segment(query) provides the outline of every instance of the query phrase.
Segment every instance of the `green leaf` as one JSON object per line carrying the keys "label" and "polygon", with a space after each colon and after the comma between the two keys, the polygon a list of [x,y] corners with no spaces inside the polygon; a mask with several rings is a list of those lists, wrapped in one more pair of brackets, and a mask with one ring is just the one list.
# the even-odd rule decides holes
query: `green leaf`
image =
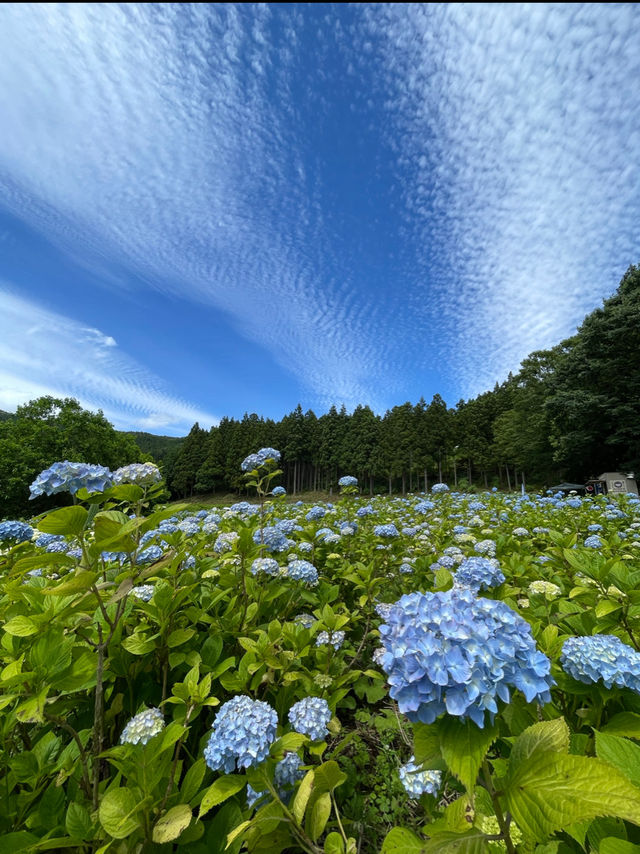
{"label": "green leaf", "polygon": [[305,744],[309,742],[309,737],[299,733],[291,732],[284,735],[273,743],[270,750],[272,756],[281,758],[286,752],[295,752]]}
{"label": "green leaf", "polygon": [[595,615],[597,618],[601,618],[610,614],[620,609],[621,607],[621,603],[606,599],[603,599],[595,606]]}
{"label": "green leaf", "polygon": [[346,781],[347,775],[341,771],[338,765],[333,759],[324,763],[315,769],[314,788],[314,794],[318,794],[332,791]]}
{"label": "green leaf", "polygon": [[76,564],[76,560],[68,555],[60,553],[44,553],[46,554],[34,555],[20,559],[13,565],[13,572],[20,573],[35,568],[41,568],[49,566],[71,566]]}
{"label": "green leaf", "polygon": [[455,717],[448,715],[441,719],[438,724],[438,730],[442,755],[450,770],[463,784],[469,793],[473,793],[477,778],[479,769],[490,746],[497,736],[497,728],[488,725],[482,730],[470,720],[462,721]]}
{"label": "green leaf", "polygon": [[126,788],[119,788],[108,791],[103,797],[99,809],[99,817],[101,825],[108,834],[116,839],[124,839],[139,828],[139,822],[136,814],[140,806],[131,790]]}
{"label": "green leaf", "polygon": [[186,804],[180,804],[169,810],[155,825],[153,829],[152,838],[153,842],[160,844],[173,841],[178,838],[183,831],[189,826],[192,816],[192,811],[190,806]]}
{"label": "green leaf", "polygon": [[440,747],[440,738],[438,732],[438,724],[433,724],[414,723],[413,726],[414,748],[415,763],[429,767],[435,762],[442,759],[442,755]]}
{"label": "green leaf", "polygon": [[554,720],[536,723],[529,727],[516,739],[511,752],[511,764],[526,760],[537,750],[554,751],[558,753],[568,753],[570,733],[564,718],[559,718]]}
{"label": "green leaf", "polygon": [[48,689],[46,686],[38,695],[27,700],[19,704],[15,711],[16,716],[19,721],[25,723],[42,723],[44,719],[43,715]]}
{"label": "green leaf", "polygon": [[448,852],[448,854],[485,854],[489,849],[486,836],[478,830],[469,830],[464,833],[443,832],[436,835],[425,844],[421,850],[422,854],[438,854],[438,852]]}
{"label": "green leaf", "polygon": [[615,837],[607,837],[601,841],[599,848],[599,854],[640,854],[640,845],[634,844],[626,840]]}
{"label": "green leaf", "polygon": [[177,629],[170,634],[167,639],[167,645],[170,649],[181,645],[192,638],[196,634],[196,630],[192,628],[187,629]]}
{"label": "green leaf", "polygon": [[345,854],[344,842],[341,835],[336,832],[332,832],[327,835],[324,844],[324,850],[325,854]]}
{"label": "green leaf", "polygon": [[331,813],[331,798],[330,794],[327,790],[317,798],[307,815],[305,823],[305,828],[307,833],[314,842],[318,839],[324,830]]}
{"label": "green leaf", "polygon": [[422,854],[424,843],[411,831],[407,829],[396,827],[391,830],[386,836],[381,849],[381,854]]}
{"label": "green leaf", "polygon": [[293,801],[292,808],[292,812],[297,823],[301,826],[306,808],[314,785],[314,779],[315,773],[313,769],[308,771],[299,786]]}
{"label": "green leaf", "polygon": [[197,794],[204,778],[206,770],[206,764],[204,758],[200,757],[189,769],[185,775],[180,789],[181,797],[185,802],[190,802]]}
{"label": "green leaf", "polygon": [[640,715],[632,712],[622,712],[613,716],[609,722],[601,728],[603,732],[609,733],[614,735],[625,736],[640,739]]}
{"label": "green leaf", "polygon": [[239,775],[234,775],[230,774],[219,778],[207,789],[200,805],[199,818],[202,818],[210,809],[226,800],[230,797],[243,789],[246,783],[246,778]]}
{"label": "green leaf", "polygon": [[640,786],[640,747],[627,739],[607,733],[595,732],[596,744],[596,755],[601,759],[608,762],[626,775],[635,785]]}
{"label": "green leaf", "polygon": [[82,805],[72,801],[68,806],[65,819],[65,829],[68,834],[75,839],[82,840],[88,839],[91,833],[92,823],[88,810]]}
{"label": "green leaf", "polygon": [[59,584],[55,586],[49,586],[42,591],[46,594],[44,595],[63,596],[71,595],[89,590],[98,578],[98,573],[87,570],[76,570],[74,573],[70,574]]}
{"label": "green leaf", "polygon": [[39,627],[31,618],[24,616],[16,616],[8,621],[4,626],[4,631],[13,636],[24,637],[32,635],[38,632]]}
{"label": "green leaf", "polygon": [[598,759],[541,750],[509,769],[504,786],[508,808],[523,833],[538,841],[543,841],[553,833],[572,824],[601,816],[619,817],[640,825],[640,792],[625,776],[612,766]]}
{"label": "green leaf", "polygon": [[126,650],[134,655],[146,655],[155,649],[155,637],[148,638],[143,635],[139,635],[134,633],[134,634],[122,641],[122,647]]}
{"label": "green leaf", "polygon": [[83,532],[87,518],[87,510],[83,507],[77,505],[61,508],[51,512],[38,522],[37,527],[40,532],[46,533],[78,536]]}

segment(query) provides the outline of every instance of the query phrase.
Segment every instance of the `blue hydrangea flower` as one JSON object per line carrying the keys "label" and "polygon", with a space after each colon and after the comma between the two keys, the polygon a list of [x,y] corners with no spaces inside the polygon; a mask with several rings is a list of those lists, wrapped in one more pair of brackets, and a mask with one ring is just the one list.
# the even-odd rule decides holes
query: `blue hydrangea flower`
{"label": "blue hydrangea flower", "polygon": [[436,560],[436,565],[448,569],[455,568],[456,563],[452,555],[443,555]]}
{"label": "blue hydrangea flower", "polygon": [[344,476],[339,479],[338,484],[341,487],[348,487],[357,486],[358,482],[357,478],[353,476]]}
{"label": "blue hydrangea flower", "polygon": [[515,536],[520,537],[524,537],[529,536],[529,533],[527,529],[523,527],[517,527],[513,529],[512,534]]}
{"label": "blue hydrangea flower", "polygon": [[188,555],[182,564],[182,569],[190,569],[195,568],[196,564],[196,557],[193,555]]}
{"label": "blue hydrangea flower", "polygon": [[374,526],[374,535],[384,538],[394,538],[399,536],[399,533],[394,523],[388,523],[390,524],[385,524]]}
{"label": "blue hydrangea flower", "polygon": [[317,635],[315,643],[316,646],[327,645],[332,645],[336,651],[341,647],[345,639],[345,631],[335,631],[331,632],[323,631]]}
{"label": "blue hydrangea flower", "polygon": [[153,596],[154,590],[154,586],[150,584],[146,584],[131,588],[131,594],[135,597],[145,602],[149,602]]}
{"label": "blue hydrangea flower", "polygon": [[303,530],[298,524],[295,519],[284,519],[276,522],[275,527],[276,527],[285,534],[289,535],[293,533],[298,530]]}
{"label": "blue hydrangea flower", "polygon": [[257,558],[252,563],[251,568],[251,572],[254,576],[263,573],[272,576],[277,576],[280,572],[280,565],[274,558]]}
{"label": "blue hydrangea flower", "polygon": [[257,528],[253,534],[253,539],[256,544],[262,544],[270,552],[279,552],[286,551],[289,546],[289,542],[287,537],[280,527],[276,526],[267,526],[262,529]]}
{"label": "blue hydrangea flower", "polygon": [[[177,524],[175,524],[167,520],[164,520],[159,523],[157,531],[158,532],[164,534],[172,534],[178,532],[180,529]],[[156,532],[149,532],[155,534]]]}
{"label": "blue hydrangea flower", "polygon": [[[276,766],[274,772],[274,783],[278,791],[278,795],[284,803],[289,803],[296,782],[303,778],[305,772],[301,769],[302,761],[296,753],[287,753],[284,758]],[[259,803],[264,800],[265,802],[269,799],[269,795],[267,791],[256,792],[249,784],[246,791],[247,802],[247,806],[251,809]]]}
{"label": "blue hydrangea flower", "polygon": [[603,635],[595,635],[586,637],[571,637],[564,641],[560,662],[563,669],[575,679],[587,684],[602,681],[607,688],[615,686],[629,689],[640,694],[640,654],[631,647],[625,644],[617,636]]}
{"label": "blue hydrangea flower", "polygon": [[600,549],[602,546],[602,540],[598,536],[594,534],[594,535],[587,537],[584,542],[584,546],[588,548],[596,549]]}
{"label": "blue hydrangea flower", "polygon": [[491,717],[498,711],[497,701],[510,702],[510,688],[520,689],[527,701],[550,702],[550,660],[536,648],[529,624],[503,602],[477,598],[469,588],[456,588],[438,593],[414,593],[403,596],[392,609],[386,623],[379,627],[385,649],[383,664],[390,687],[390,696],[397,701],[400,709],[410,720],[431,723],[445,711],[462,719],[469,718],[483,728],[487,711]]}
{"label": "blue hydrangea flower", "polygon": [[449,487],[446,483],[437,483],[432,486],[431,491],[434,494],[441,494],[449,492]]}
{"label": "blue hydrangea flower", "polygon": [[42,548],[45,548],[53,542],[65,540],[64,539],[63,535],[58,535],[47,533],[41,533],[35,541],[35,545]]}
{"label": "blue hydrangea flower", "polygon": [[106,562],[113,562],[117,561],[121,563],[128,559],[128,555],[124,552],[116,552],[102,551],[101,556],[102,560]]}
{"label": "blue hydrangea flower", "polygon": [[316,568],[308,561],[300,559],[291,561],[288,565],[287,570],[287,575],[294,580],[300,580],[314,586],[318,583],[318,573]]}
{"label": "blue hydrangea flower", "polygon": [[496,553],[496,544],[493,540],[485,539],[487,540],[482,540],[474,544],[474,549],[478,554],[485,555],[489,555],[490,557],[494,557]]}
{"label": "blue hydrangea flower", "polygon": [[399,770],[399,777],[406,791],[412,798],[417,799],[423,794],[437,795],[441,786],[442,778],[442,772],[431,770],[422,770],[420,765],[415,765],[415,756],[412,755],[407,763],[401,766]]}
{"label": "blue hydrangea flower", "polygon": [[307,613],[300,613],[294,617],[294,622],[303,626],[304,628],[309,629],[313,626],[317,619],[311,615]]}
{"label": "blue hydrangea flower", "polygon": [[113,483],[118,484],[129,483],[141,486],[149,486],[159,482],[163,479],[157,464],[148,462],[146,463],[135,463],[118,468],[113,474]]}
{"label": "blue hydrangea flower", "polygon": [[315,505],[309,510],[305,516],[306,521],[317,521],[321,519],[325,516],[327,512],[325,508],[318,505]]}
{"label": "blue hydrangea flower", "polygon": [[375,607],[376,612],[382,619],[387,620],[391,610],[395,605],[392,603],[378,603]]}
{"label": "blue hydrangea flower", "polygon": [[328,733],[327,725],[331,719],[331,712],[325,699],[314,697],[307,697],[293,705],[289,712],[289,720],[296,732],[309,736],[314,741],[324,739]]}
{"label": "blue hydrangea flower", "polygon": [[258,468],[263,465],[269,460],[278,463],[281,456],[280,452],[270,447],[266,447],[259,450],[257,453],[251,454],[245,458],[241,464],[241,470],[247,472]]}
{"label": "blue hydrangea flower", "polygon": [[152,545],[140,552],[137,557],[137,564],[143,564],[152,563],[160,559],[163,555],[162,549],[156,545]]}
{"label": "blue hydrangea flower", "polygon": [[82,549],[79,547],[73,547],[68,549],[66,553],[69,557],[76,559],[80,559],[82,556]]}
{"label": "blue hydrangea flower", "polygon": [[277,486],[272,490],[272,494],[274,497],[278,497],[283,496],[287,494],[285,488],[281,486]]}
{"label": "blue hydrangea flower", "polygon": [[366,505],[359,508],[356,512],[356,517],[363,518],[368,516],[375,515],[376,511],[371,505]]}
{"label": "blue hydrangea flower", "polygon": [[195,535],[200,532],[200,525],[199,521],[191,519],[185,519],[178,523],[177,528],[180,531],[189,536]]}
{"label": "blue hydrangea flower", "polygon": [[464,560],[460,565],[454,576],[454,583],[459,586],[463,586],[475,591],[490,589],[500,585],[505,581],[505,577],[496,562],[486,558],[474,556]]}
{"label": "blue hydrangea flower", "polygon": [[131,719],[126,725],[121,735],[120,740],[121,743],[136,744],[140,743],[144,745],[164,728],[164,719],[161,711],[157,708],[151,708],[139,713]]}
{"label": "blue hydrangea flower", "polygon": [[60,536],[60,538],[53,541],[49,543],[46,547],[46,553],[66,553],[68,546],[68,544],[64,538]]}
{"label": "blue hydrangea flower", "polygon": [[30,486],[30,500],[42,494],[50,495],[68,491],[73,495],[80,489],[84,487],[89,492],[102,492],[113,485],[112,475],[108,468],[100,465],[64,461],[57,462],[40,473]]}
{"label": "blue hydrangea flower", "polygon": [[588,531],[592,533],[596,533],[600,531],[602,531],[603,527],[601,524],[593,523],[595,524],[590,524],[587,529]]}
{"label": "blue hydrangea flower", "polygon": [[239,534],[236,532],[228,532],[226,533],[221,533],[217,538],[214,544],[214,550],[217,554],[221,554],[233,551],[234,544],[239,538]]}
{"label": "blue hydrangea flower", "polygon": [[0,522],[0,542],[11,540],[17,544],[31,540],[33,536],[34,532],[30,525],[21,521],[11,520]]}
{"label": "blue hydrangea flower", "polygon": [[257,766],[268,757],[270,748],[276,737],[277,727],[277,713],[267,702],[252,699],[245,695],[238,695],[222,705],[216,716],[212,725],[212,732],[204,751],[204,757],[207,764],[214,771],[222,770],[227,774],[239,769]]}
{"label": "blue hydrangea flower", "polygon": [[415,506],[415,511],[418,513],[425,514],[429,512],[435,508],[435,504],[433,502],[426,500],[418,502]]}

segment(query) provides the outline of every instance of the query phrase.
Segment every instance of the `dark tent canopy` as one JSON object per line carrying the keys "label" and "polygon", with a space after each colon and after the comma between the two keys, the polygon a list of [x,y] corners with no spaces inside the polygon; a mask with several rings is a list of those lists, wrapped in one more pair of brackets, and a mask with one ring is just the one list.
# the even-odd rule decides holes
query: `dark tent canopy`
{"label": "dark tent canopy", "polygon": [[581,484],[567,483],[566,482],[558,485],[549,487],[549,491],[558,492],[558,491],[567,492],[573,491],[585,493],[585,485]]}

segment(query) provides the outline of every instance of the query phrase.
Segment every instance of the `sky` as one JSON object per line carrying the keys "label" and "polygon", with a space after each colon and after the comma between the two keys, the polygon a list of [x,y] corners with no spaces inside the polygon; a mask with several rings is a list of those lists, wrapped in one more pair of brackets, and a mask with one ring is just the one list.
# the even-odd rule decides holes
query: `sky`
{"label": "sky", "polygon": [[333,405],[370,405],[376,412],[438,393],[450,404],[475,396],[505,379],[528,353],[554,345],[574,332],[585,316],[614,292],[626,268],[640,259],[640,7],[634,5],[330,4],[7,4],[0,4],[0,409],[10,410],[42,394],[76,397],[86,408],[101,409],[117,428],[184,436],[195,421],[208,428],[223,416],[241,417],[246,411],[278,419],[299,404],[320,414]]}

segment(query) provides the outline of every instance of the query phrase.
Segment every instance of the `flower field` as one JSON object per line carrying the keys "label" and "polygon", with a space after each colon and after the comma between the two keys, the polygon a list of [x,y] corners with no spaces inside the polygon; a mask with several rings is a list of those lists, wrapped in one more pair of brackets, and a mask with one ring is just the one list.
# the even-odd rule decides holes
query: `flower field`
{"label": "flower field", "polygon": [[279,452],[264,447],[241,464],[253,497],[223,509],[162,508],[160,474],[153,464],[129,465],[113,473],[99,466],[59,462],[35,479],[32,495],[71,492],[75,503],[33,520],[0,522],[1,716],[0,853],[48,851],[107,852],[308,852],[316,854],[521,852],[627,854],[640,850],[640,502],[637,496],[582,498],[558,495],[457,494],[437,483],[428,495],[361,498],[355,478],[343,477],[333,503],[293,503],[277,485]]}

